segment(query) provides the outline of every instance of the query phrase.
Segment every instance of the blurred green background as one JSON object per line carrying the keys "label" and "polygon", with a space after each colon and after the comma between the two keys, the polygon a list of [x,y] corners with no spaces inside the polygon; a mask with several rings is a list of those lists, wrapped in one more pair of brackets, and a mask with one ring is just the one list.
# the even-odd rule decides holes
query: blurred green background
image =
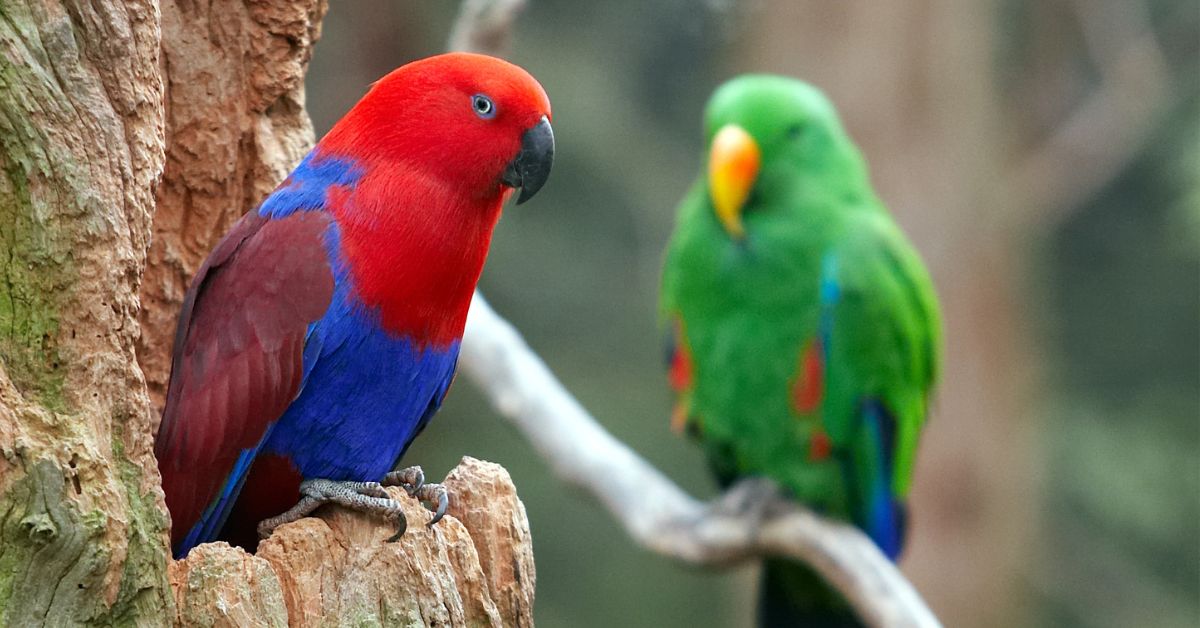
{"label": "blurred green background", "polygon": [[[481,287],[586,406],[611,430],[689,490],[707,496],[715,492],[696,448],[671,434],[656,317],[657,277],[676,202],[700,167],[700,110],[719,82],[742,71],[772,71],[806,78],[829,92],[870,162],[877,188],[923,253],[936,279],[946,315],[946,375],[922,447],[914,492],[914,531],[902,566],[948,626],[1200,626],[1200,5],[1191,0],[885,0],[849,3],[808,0],[533,1],[519,23],[510,57],[538,77],[552,98],[559,151],[553,176],[535,202],[506,210]],[[755,568],[713,574],[686,568],[634,548],[605,511],[558,483],[525,442],[464,382],[406,458],[439,477],[466,454],[502,463],[512,472],[531,519],[538,567],[537,618],[542,626],[750,626]],[[332,3],[308,78],[309,108],[319,135],[346,111],[375,79],[402,62],[441,51],[458,5],[446,0],[360,0]]]}

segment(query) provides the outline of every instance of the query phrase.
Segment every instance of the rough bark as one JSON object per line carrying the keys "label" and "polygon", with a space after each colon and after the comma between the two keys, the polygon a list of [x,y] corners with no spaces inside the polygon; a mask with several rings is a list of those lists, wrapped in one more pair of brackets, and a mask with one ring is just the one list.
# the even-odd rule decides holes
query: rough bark
{"label": "rough bark", "polygon": [[153,214],[152,186],[162,170],[164,152],[158,6],[154,1],[6,0],[0,7],[0,212],[0,450],[0,625],[148,624],[166,612],[170,603],[166,582],[166,522],[159,495],[151,447],[152,412],[133,352],[137,336],[138,284],[145,262]]}
{"label": "rough bark", "polygon": [[287,174],[315,142],[312,126],[304,107],[303,79],[327,8],[327,0],[218,0],[210,2],[167,0],[162,3],[162,66],[165,82],[166,164],[157,193],[153,240],[141,291],[142,335],[136,350],[155,405],[160,407],[170,369],[170,352],[178,311],[190,279],[213,245],[236,219],[258,204]]}
{"label": "rough bark", "polygon": [[380,521],[358,513],[332,508],[282,527],[261,545],[255,557],[221,543],[200,546],[184,560],[172,563],[170,577],[177,604],[176,625],[242,626],[251,624],[277,626],[362,625],[417,626],[531,626],[535,575],[528,521],[507,472],[501,466],[465,457],[444,482],[454,498],[448,516],[432,528],[422,525],[431,515],[397,488],[392,494],[405,505],[410,528],[396,544],[384,542],[392,531]]}

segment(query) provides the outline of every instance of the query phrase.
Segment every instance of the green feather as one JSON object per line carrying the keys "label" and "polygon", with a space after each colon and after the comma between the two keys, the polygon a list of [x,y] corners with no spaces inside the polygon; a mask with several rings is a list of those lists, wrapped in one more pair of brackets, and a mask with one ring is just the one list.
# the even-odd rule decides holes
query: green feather
{"label": "green feather", "polygon": [[[932,282],[919,257],[872,190],[862,156],[844,130],[830,101],[813,86],[783,77],[752,75],[731,80],[715,93],[706,110],[705,128],[708,141],[726,124],[738,124],[759,144],[762,165],[742,217],[747,236],[741,240],[729,237],[716,217],[703,173],[682,201],[665,260],[661,300],[664,317],[678,321],[692,359],[692,380],[684,396],[689,426],[705,447],[713,467],[727,481],[750,475],[770,476],[801,501],[826,514],[869,527],[871,490],[886,475],[885,491],[901,503],[910,488],[918,438],[938,369],[940,319]],[[824,372],[821,401],[813,412],[802,414],[793,401],[797,380],[804,377],[801,355],[812,342],[821,342]],[[878,403],[895,422],[890,470],[881,455],[881,440],[866,428],[864,404]],[[833,454],[822,460],[809,457],[817,433],[828,435]]]}

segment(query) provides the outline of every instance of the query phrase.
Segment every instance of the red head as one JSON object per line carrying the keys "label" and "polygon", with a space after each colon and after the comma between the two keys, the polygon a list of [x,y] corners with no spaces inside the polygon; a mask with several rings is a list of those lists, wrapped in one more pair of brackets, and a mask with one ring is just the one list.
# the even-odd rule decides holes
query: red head
{"label": "red head", "polygon": [[476,197],[498,193],[501,182],[510,187],[524,186],[522,201],[532,196],[548,177],[553,155],[550,103],[541,85],[523,69],[503,60],[479,54],[450,53],[419,60],[400,67],[376,82],[366,96],[321,140],[321,149],[362,159],[402,162],[403,166],[446,181]]}
{"label": "red head", "polygon": [[451,53],[412,62],[383,77],[316,147],[316,156],[350,158],[362,174],[352,187],[327,191],[327,201],[339,224],[341,253],[353,277],[356,296],[366,305],[379,308],[384,328],[423,343],[443,345],[461,336],[469,301],[485,259],[493,228],[508,192],[521,186],[520,204],[544,185],[552,163],[554,146],[548,98],[539,83],[524,70],[502,60],[477,54]]}

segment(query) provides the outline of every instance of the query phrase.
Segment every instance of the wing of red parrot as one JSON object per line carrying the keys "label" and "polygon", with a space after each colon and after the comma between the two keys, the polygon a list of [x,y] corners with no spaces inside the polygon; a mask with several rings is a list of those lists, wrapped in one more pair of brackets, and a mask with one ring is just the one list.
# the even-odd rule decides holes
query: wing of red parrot
{"label": "wing of red parrot", "polygon": [[178,555],[216,535],[236,496],[244,475],[271,426],[299,393],[304,375],[304,347],[309,325],[325,314],[335,285],[323,239],[330,217],[322,212],[297,212],[282,218],[268,219],[255,210],[242,218],[216,247],[197,274],[185,298],[175,339],[171,382],[155,448],[172,523],[172,544]]}

